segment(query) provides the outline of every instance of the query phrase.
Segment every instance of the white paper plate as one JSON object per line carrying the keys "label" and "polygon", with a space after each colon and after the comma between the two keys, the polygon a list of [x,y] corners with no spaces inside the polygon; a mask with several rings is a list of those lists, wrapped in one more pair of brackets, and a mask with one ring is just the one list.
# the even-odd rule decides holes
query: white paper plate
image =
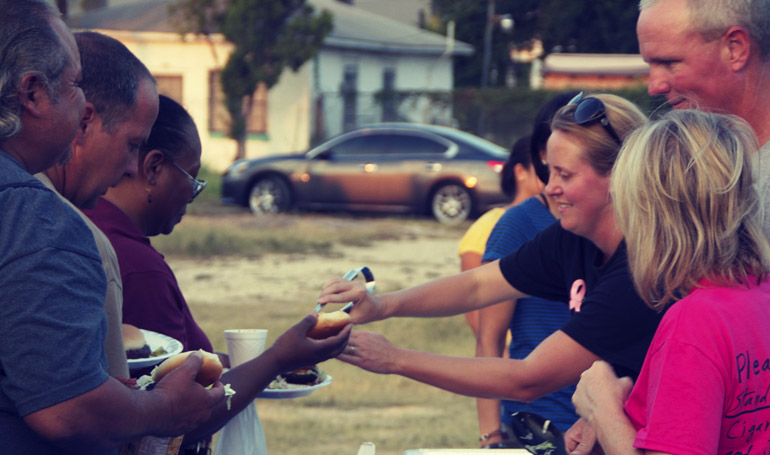
{"label": "white paper plate", "polygon": [[308,395],[315,391],[316,389],[327,386],[332,382],[332,377],[327,375],[327,378],[322,382],[318,384],[310,386],[296,385],[288,384],[292,388],[280,389],[265,389],[257,395],[257,398],[268,399],[285,399],[303,397]]}
{"label": "white paper plate", "polygon": [[147,330],[140,329],[144,335],[151,352],[161,347],[165,349],[166,353],[162,355],[153,357],[133,359],[128,359],[128,365],[130,370],[135,370],[155,365],[161,362],[171,356],[181,352],[183,348],[182,343],[175,339],[159,333]]}

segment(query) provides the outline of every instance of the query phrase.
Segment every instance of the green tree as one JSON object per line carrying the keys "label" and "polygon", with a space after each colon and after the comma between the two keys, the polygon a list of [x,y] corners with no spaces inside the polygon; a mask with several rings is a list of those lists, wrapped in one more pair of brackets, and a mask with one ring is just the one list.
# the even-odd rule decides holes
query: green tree
{"label": "green tree", "polygon": [[314,8],[302,0],[198,0],[181,0],[171,8],[182,32],[208,34],[215,30],[221,32],[235,47],[221,72],[221,79],[226,101],[226,106],[231,117],[230,136],[238,142],[237,159],[245,156],[246,125],[252,110],[255,92],[259,83],[264,83],[268,90],[278,82],[283,71],[287,67],[296,72],[307,61],[315,56],[323,41],[333,27],[333,16],[326,10],[317,15]]}
{"label": "green tree", "polygon": [[[634,25],[638,16],[638,0],[573,0],[566,2],[562,0],[495,0],[495,10],[498,15],[510,14],[516,23],[512,34],[506,34],[498,27],[494,28],[491,53],[492,57],[492,67],[502,73],[509,62],[508,52],[510,45],[519,45],[538,36],[543,42],[545,52],[634,53],[638,51]],[[445,33],[445,24],[452,19],[456,24],[456,39],[473,45],[476,50],[475,55],[468,57],[455,58],[455,81],[457,86],[464,87],[478,86],[481,79],[484,28],[485,30],[487,1],[471,0],[434,0],[434,5],[442,25],[434,31]],[[497,79],[498,85],[503,83],[502,77]]]}

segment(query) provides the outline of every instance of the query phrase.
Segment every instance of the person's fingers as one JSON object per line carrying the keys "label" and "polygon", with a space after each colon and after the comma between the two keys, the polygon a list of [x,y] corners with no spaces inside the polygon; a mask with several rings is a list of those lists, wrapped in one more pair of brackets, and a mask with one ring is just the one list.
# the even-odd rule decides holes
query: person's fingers
{"label": "person's fingers", "polygon": [[302,319],[297,325],[301,330],[303,334],[307,334],[308,331],[315,326],[318,318],[318,313],[314,312],[311,312]]}
{"label": "person's fingers", "polygon": [[338,277],[333,279],[328,282],[322,287],[322,291],[326,291],[331,287],[343,281],[341,278]]}
{"label": "person's fingers", "polygon": [[[202,367],[203,359],[203,354],[199,351],[195,351],[186,357],[185,361],[180,365],[175,370],[181,369],[194,377]],[[173,373],[172,370],[169,374]]]}
{"label": "person's fingers", "polygon": [[619,379],[619,383],[621,387],[623,394],[622,398],[625,400],[630,394],[634,384],[633,380],[629,377],[623,377]]}
{"label": "person's fingers", "polygon": [[325,358],[332,358],[338,356],[345,348],[348,342],[352,329],[352,324],[348,324],[337,334],[321,340],[314,340],[314,341],[318,347],[318,351]]}
{"label": "person's fingers", "polygon": [[224,385],[221,381],[217,380],[211,387],[207,389],[212,398],[218,401],[224,398],[225,394],[225,390]]}
{"label": "person's fingers", "polygon": [[356,300],[359,296],[361,291],[365,289],[362,284],[344,280],[337,280],[325,286],[316,303],[323,305],[327,303],[338,303]]}
{"label": "person's fingers", "polygon": [[590,454],[592,449],[592,445],[587,444],[584,442],[580,442],[573,450],[569,451],[569,455],[588,455]]}

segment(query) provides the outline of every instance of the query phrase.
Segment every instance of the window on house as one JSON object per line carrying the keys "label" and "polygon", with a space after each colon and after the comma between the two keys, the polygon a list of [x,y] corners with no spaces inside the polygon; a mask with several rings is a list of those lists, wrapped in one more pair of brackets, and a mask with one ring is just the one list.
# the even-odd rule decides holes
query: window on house
{"label": "window on house", "polygon": [[389,67],[384,69],[383,74],[382,97],[382,121],[388,122],[389,121],[397,121],[397,99],[395,87],[395,68]]}
{"label": "window on house", "polygon": [[[225,96],[222,87],[219,75],[219,71],[209,71],[209,118],[208,125],[209,131],[225,134],[229,132],[230,116],[225,104]],[[250,117],[247,122],[247,134],[266,134],[268,125],[267,118],[267,89],[265,83],[259,83],[254,94]],[[244,98],[244,109],[246,106],[246,101]]]}
{"label": "window on house", "polygon": [[154,75],[156,82],[158,93],[169,97],[181,105],[183,105],[183,80],[182,76]]}
{"label": "window on house", "polygon": [[341,89],[343,100],[343,127],[344,131],[349,131],[357,127],[357,89],[358,69],[355,64],[347,64],[344,68],[343,79]]}

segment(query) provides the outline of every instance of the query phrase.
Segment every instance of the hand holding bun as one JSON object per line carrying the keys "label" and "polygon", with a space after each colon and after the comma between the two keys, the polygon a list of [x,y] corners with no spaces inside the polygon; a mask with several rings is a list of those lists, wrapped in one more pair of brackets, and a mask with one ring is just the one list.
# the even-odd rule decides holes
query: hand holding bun
{"label": "hand holding bun", "polygon": [[195,379],[200,384],[206,387],[216,382],[221,376],[223,371],[223,367],[218,355],[201,350],[197,351],[187,351],[171,356],[155,368],[151,373],[152,380],[157,383],[167,374],[182,364],[192,352],[199,352],[202,354],[202,365]]}
{"label": "hand holding bun", "polygon": [[350,323],[351,319],[349,314],[343,311],[333,311],[335,312],[323,313],[318,313],[318,319],[314,327],[309,330],[307,336],[314,339],[324,339],[337,334],[346,326]]}

